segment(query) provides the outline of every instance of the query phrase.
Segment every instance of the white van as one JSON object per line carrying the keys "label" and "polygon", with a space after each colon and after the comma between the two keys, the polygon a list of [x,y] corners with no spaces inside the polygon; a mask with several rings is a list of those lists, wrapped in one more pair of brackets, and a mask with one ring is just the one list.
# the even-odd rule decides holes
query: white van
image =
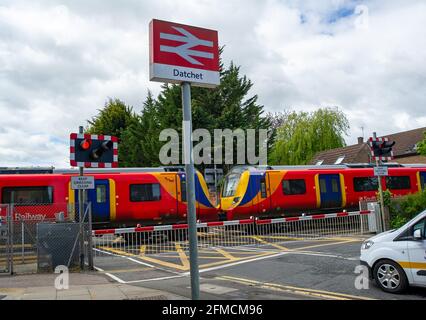
{"label": "white van", "polygon": [[361,264],[367,266],[370,272],[370,278],[374,279],[379,287],[387,292],[396,293],[401,292],[406,289],[409,285],[426,287],[426,209],[399,229],[388,231],[377,235],[367,240],[362,244],[361,251]]}

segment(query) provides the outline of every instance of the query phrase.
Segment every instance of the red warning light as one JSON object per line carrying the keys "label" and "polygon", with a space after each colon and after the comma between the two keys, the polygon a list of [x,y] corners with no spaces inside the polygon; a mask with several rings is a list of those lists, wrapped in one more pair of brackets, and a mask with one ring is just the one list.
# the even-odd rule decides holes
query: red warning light
{"label": "red warning light", "polygon": [[91,140],[85,139],[80,143],[80,147],[84,150],[88,150],[91,146]]}

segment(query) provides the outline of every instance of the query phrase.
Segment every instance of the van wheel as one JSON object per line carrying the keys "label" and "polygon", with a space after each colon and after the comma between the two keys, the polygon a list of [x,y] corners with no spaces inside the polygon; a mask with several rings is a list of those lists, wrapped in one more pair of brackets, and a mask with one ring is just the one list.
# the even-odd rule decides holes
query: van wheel
{"label": "van wheel", "polygon": [[389,260],[381,260],[374,266],[373,273],[376,284],[383,290],[390,293],[400,293],[407,289],[408,285],[408,281],[406,275],[404,271],[396,262]]}

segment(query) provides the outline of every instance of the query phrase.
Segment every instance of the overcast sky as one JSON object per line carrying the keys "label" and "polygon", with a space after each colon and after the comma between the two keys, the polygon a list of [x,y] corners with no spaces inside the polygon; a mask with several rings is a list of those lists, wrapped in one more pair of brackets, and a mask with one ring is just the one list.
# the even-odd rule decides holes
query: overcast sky
{"label": "overcast sky", "polygon": [[79,126],[95,115],[109,97],[119,98],[139,111],[149,89],[158,95],[161,84],[148,81],[148,24],[152,18],[167,20],[219,30],[219,44],[225,46],[224,61],[227,66],[232,59],[254,83],[251,94],[258,94],[260,103],[270,112],[286,109],[313,111],[317,107],[339,106],[349,118],[351,127],[346,143],[353,144],[362,133],[363,126],[366,139],[373,130],[382,135],[426,126],[426,0],[373,0],[369,1],[329,0],[212,1],[204,0],[167,1],[123,0],[73,0],[65,1],[43,0],[0,0],[0,166],[45,165],[69,167],[69,133],[77,131]]}

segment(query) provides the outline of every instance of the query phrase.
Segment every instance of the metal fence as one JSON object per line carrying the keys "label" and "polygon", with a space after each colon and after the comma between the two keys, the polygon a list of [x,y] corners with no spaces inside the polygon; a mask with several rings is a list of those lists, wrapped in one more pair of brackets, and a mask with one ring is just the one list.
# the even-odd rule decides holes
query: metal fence
{"label": "metal fence", "polygon": [[1,204],[0,207],[0,274],[11,274],[13,266],[12,257],[13,255],[11,249],[12,238],[11,227],[12,229],[11,217],[10,206],[5,204]]}
{"label": "metal fence", "polygon": [[0,272],[4,269],[6,273],[19,273],[52,272],[59,265],[64,265],[72,269],[77,269],[86,265],[93,266],[93,262],[90,258],[92,254],[91,245],[91,226],[89,217],[91,213],[91,205],[86,203],[83,223],[76,222],[75,217],[79,215],[78,205],[65,203],[51,204],[2,205],[0,209],[7,212],[7,214],[0,214],[3,220],[7,221],[8,228],[6,233],[7,237],[0,238]]}
{"label": "metal fence", "polygon": [[[360,235],[371,232],[368,217],[372,212],[366,209],[365,211],[347,212],[275,219],[259,220],[252,219],[203,223],[197,223],[198,248],[219,247],[260,246],[291,240],[309,240]],[[99,230],[93,231],[93,243],[95,256],[118,256],[162,253],[176,251],[176,249],[187,251],[189,247],[188,240],[188,224],[143,227]]]}

